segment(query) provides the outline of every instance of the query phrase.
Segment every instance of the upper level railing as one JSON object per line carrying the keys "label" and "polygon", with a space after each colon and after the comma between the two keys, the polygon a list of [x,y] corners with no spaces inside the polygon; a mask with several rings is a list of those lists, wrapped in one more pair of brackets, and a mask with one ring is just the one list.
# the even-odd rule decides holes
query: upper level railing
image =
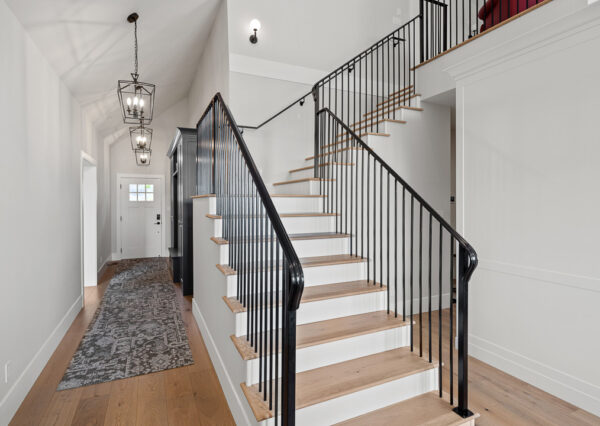
{"label": "upper level railing", "polygon": [[420,0],[420,14],[423,18],[422,33],[422,52],[420,61],[424,62],[434,58],[445,51],[453,48],[535,7],[552,0]]}
{"label": "upper level railing", "polygon": [[236,297],[246,312],[246,340],[258,357],[259,373],[258,390],[269,409],[273,411],[276,425],[280,420],[285,424],[294,424],[295,414],[295,394],[296,312],[299,306],[304,284],[303,271],[295,251],[238,127],[221,95],[217,93],[203,114],[197,125],[198,143],[197,159],[198,171],[198,194],[215,194],[217,214],[222,220],[221,236],[228,244],[228,274],[236,276]]}

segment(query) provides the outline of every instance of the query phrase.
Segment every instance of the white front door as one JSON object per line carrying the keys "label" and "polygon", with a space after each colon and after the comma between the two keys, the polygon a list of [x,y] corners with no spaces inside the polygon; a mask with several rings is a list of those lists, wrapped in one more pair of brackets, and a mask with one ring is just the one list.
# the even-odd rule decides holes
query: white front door
{"label": "white front door", "polygon": [[162,236],[162,190],[160,178],[132,177],[122,177],[120,181],[120,217],[121,255],[123,259],[161,256]]}

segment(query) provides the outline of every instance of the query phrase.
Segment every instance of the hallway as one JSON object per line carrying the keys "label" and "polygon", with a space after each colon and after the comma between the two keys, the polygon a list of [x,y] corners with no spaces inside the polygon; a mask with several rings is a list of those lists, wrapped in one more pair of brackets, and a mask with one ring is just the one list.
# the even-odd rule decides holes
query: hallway
{"label": "hallway", "polygon": [[95,312],[116,269],[116,264],[111,264],[99,281],[98,287],[85,287],[85,308],[80,312],[10,424],[15,425],[148,425],[189,425],[193,424],[212,425],[229,425],[234,423],[202,338],[191,313],[191,297],[182,297],[180,286],[175,285],[194,360],[193,365],[130,378],[62,391],[56,389]]}

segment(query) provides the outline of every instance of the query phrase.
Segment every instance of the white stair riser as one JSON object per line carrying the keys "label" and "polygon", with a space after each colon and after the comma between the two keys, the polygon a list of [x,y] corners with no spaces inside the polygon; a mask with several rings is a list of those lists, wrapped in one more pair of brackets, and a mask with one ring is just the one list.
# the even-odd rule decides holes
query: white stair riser
{"label": "white stair riser", "polygon": [[424,393],[437,390],[438,384],[437,367],[428,370],[352,393],[301,409],[296,411],[296,422],[299,426],[306,425],[316,426],[329,425],[361,415],[420,395]]}
{"label": "white stair riser", "polygon": [[[300,426],[323,426],[330,425],[362,415],[367,413],[438,389],[438,376],[437,367],[431,369],[345,395],[296,410],[296,424]],[[274,426],[276,422],[274,418],[259,422],[259,426]],[[277,424],[281,424],[280,417]]]}
{"label": "white stair riser", "polygon": [[[296,371],[301,372],[357,358],[374,354],[385,351],[408,346],[410,342],[409,329],[405,326],[348,338],[313,346],[297,349],[296,356],[297,356]],[[246,383],[251,384],[259,383],[259,359],[246,361]],[[281,356],[278,356],[278,365],[281,365]]]}
{"label": "white stair riser", "polygon": [[320,182],[312,180],[310,181],[306,181],[287,184],[273,186],[273,192],[277,194],[294,194],[315,195],[319,194]]}
{"label": "white stair riser", "polygon": [[[385,291],[370,293],[306,303],[301,303],[300,307],[297,312],[297,324],[299,325],[359,314],[377,311],[385,309],[386,297]],[[236,336],[242,336],[247,335],[247,313],[244,312],[236,314]],[[270,324],[266,324],[260,328],[267,330],[271,328]]]}
{"label": "white stair riser", "polygon": [[[307,287],[316,285],[329,284],[333,283],[366,279],[366,262],[342,264],[303,268],[304,276],[304,286]],[[227,297],[233,297],[237,296],[237,275],[229,275],[227,278]]]}
{"label": "white stair riser", "polygon": [[305,212],[318,213],[322,212],[323,206],[323,198],[319,197],[273,197],[272,199],[277,210],[280,214],[285,213],[292,213]]}
{"label": "white stair riser", "polygon": [[[297,217],[282,217],[281,220],[288,234],[304,233],[335,232],[335,216],[299,216]],[[212,219],[215,221],[214,236],[217,237],[222,237],[222,219]],[[264,220],[263,222],[263,228],[264,226]]]}
{"label": "white stair riser", "polygon": [[[349,254],[349,237],[346,238],[330,238],[318,239],[296,240],[292,240],[292,244],[298,256],[298,257],[323,256],[343,254]],[[219,245],[220,255],[220,264],[228,264],[229,260],[229,244]],[[271,253],[269,252],[266,256],[267,259],[271,259]],[[275,246],[273,246],[273,258],[275,258]]]}

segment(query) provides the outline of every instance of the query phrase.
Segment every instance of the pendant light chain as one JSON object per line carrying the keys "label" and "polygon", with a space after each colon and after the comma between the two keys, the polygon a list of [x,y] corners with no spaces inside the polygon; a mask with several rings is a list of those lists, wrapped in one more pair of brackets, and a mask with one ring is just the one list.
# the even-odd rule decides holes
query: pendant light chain
{"label": "pendant light chain", "polygon": [[134,23],[134,47],[135,51],[134,68],[134,73],[137,77],[138,75],[138,48],[137,27],[137,19]]}

